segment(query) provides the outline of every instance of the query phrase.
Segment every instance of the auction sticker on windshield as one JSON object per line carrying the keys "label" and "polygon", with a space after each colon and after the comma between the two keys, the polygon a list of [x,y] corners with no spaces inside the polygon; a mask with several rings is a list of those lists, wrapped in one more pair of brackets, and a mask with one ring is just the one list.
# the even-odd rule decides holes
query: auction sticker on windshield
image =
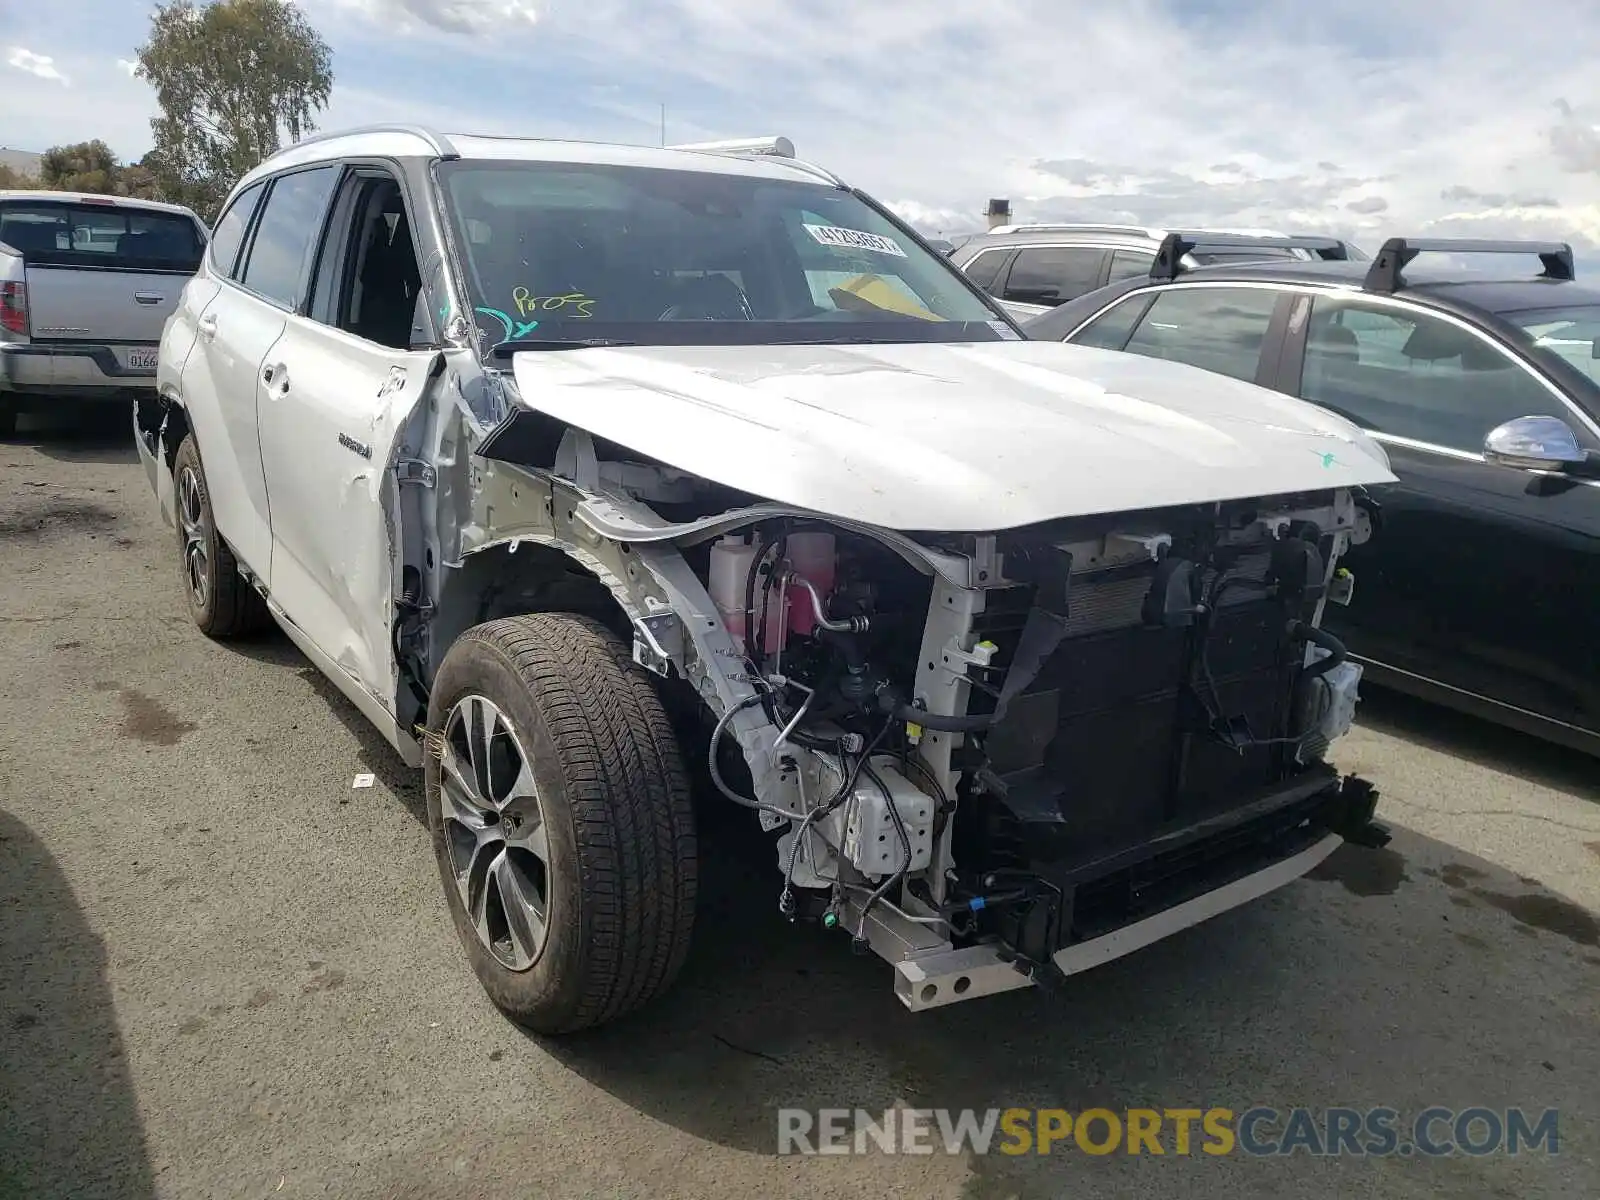
{"label": "auction sticker on windshield", "polygon": [[804,227],[811,237],[820,244],[837,248],[862,249],[906,258],[906,252],[893,240],[887,237],[867,232],[807,223]]}

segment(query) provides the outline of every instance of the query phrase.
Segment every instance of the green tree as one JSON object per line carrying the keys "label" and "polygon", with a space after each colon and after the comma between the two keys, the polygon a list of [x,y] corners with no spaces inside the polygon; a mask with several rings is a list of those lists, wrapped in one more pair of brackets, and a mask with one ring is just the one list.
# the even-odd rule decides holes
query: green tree
{"label": "green tree", "polygon": [[96,139],[79,143],[53,147],[45,151],[41,158],[39,180],[42,187],[47,189],[111,195],[116,192],[120,168],[116,157],[104,140]]}
{"label": "green tree", "polygon": [[40,186],[39,181],[31,175],[19,171],[8,165],[0,164],[0,190],[37,190]]}
{"label": "green tree", "polygon": [[326,107],[332,87],[331,51],[318,33],[288,0],[214,0],[198,8],[192,0],[169,0],[154,11],[149,42],[137,50],[138,74],[156,89],[160,115],[153,119],[154,148],[146,160],[166,198],[189,204],[211,220],[234,182],[269,155],[315,129],[313,115]]}

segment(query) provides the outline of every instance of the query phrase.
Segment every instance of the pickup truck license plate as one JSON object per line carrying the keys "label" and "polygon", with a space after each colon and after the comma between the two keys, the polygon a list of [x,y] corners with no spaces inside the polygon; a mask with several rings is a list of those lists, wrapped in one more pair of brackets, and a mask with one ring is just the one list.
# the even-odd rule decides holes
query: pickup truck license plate
{"label": "pickup truck license plate", "polygon": [[135,371],[153,371],[157,368],[158,356],[158,350],[153,349],[133,349],[126,352],[126,368]]}

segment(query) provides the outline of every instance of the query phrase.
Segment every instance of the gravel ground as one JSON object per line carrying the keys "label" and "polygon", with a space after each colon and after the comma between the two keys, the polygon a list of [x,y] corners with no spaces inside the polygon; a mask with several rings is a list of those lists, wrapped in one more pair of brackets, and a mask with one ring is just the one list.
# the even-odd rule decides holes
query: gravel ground
{"label": "gravel ground", "polygon": [[[1600,768],[1581,757],[1395,697],[1373,696],[1340,758],[1378,783],[1395,841],[1382,852],[1347,848],[1309,880],[1075,981],[1060,995],[1020,993],[914,1016],[899,1009],[883,964],[851,955],[845,938],[787,928],[733,833],[712,836],[697,950],[678,989],[638,1018],[582,1038],[547,1045],[506,1023],[479,993],[448,924],[422,822],[420,783],[281,637],[225,648],[199,636],[182,609],[173,537],[162,527],[118,415],[89,429],[27,427],[0,453],[0,1033],[0,1197],[808,1197],[1310,1196],[1591,1197],[1600,1192]],[[1560,1108],[1560,1154],[1317,1159],[1139,1155],[778,1157],[778,1107],[892,1106],[1392,1107],[1410,1115],[1430,1105]],[[371,790],[351,790],[361,771],[377,774]]]}

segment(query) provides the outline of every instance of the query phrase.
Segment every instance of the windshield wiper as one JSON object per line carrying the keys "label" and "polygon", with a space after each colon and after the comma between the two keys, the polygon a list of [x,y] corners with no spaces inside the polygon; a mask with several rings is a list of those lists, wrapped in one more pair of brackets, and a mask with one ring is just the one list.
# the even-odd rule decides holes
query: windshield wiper
{"label": "windshield wiper", "polygon": [[589,348],[635,346],[637,342],[615,339],[590,338],[586,339],[517,339],[502,341],[491,348],[490,353],[497,357],[524,351],[562,351]]}

